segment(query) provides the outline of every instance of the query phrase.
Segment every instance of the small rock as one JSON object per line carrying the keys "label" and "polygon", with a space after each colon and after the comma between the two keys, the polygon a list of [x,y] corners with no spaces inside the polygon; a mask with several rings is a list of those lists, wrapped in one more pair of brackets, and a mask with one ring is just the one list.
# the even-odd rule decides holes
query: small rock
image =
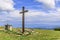
{"label": "small rock", "polygon": [[34,32],[33,30],[32,32]]}
{"label": "small rock", "polygon": [[40,32],[35,32],[38,33]]}

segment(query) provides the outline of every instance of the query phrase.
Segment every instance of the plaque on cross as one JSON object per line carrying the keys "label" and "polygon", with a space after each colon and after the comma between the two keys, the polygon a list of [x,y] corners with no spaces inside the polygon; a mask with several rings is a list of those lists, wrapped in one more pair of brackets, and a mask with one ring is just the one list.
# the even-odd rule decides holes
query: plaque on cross
{"label": "plaque on cross", "polygon": [[22,7],[22,12],[19,13],[22,14],[22,33],[24,33],[25,29],[24,31],[25,27],[25,22],[24,24],[25,19],[24,21],[25,17],[24,19],[25,15],[24,14],[29,11],[24,9],[26,8],[24,7]]}

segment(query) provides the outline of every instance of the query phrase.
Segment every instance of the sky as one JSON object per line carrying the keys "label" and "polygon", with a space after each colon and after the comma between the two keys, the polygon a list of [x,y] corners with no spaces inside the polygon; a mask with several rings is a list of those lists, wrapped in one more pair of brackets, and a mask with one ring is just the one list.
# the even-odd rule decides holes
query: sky
{"label": "sky", "polygon": [[22,7],[24,6],[26,11],[27,10],[29,11],[25,13],[25,27],[28,28],[53,28],[60,27],[60,0],[0,0],[0,26],[4,26],[5,24],[9,24],[13,26],[14,27],[22,27],[22,14],[19,13],[22,11]]}

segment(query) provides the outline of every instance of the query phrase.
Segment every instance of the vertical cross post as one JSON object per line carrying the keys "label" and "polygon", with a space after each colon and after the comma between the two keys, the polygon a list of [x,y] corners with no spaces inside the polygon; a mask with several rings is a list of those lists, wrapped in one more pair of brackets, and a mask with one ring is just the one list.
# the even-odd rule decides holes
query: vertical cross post
{"label": "vertical cross post", "polygon": [[22,13],[22,33],[24,33],[25,29],[24,31],[25,27],[25,22],[24,24],[25,20],[25,14],[24,13],[29,11],[24,9],[26,8],[24,7],[22,7],[22,12],[19,13]]}

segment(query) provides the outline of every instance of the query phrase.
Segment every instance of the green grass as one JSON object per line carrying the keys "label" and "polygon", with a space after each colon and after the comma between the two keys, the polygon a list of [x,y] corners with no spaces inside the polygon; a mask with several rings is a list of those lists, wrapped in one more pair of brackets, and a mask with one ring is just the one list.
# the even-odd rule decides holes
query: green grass
{"label": "green grass", "polygon": [[31,35],[21,35],[19,36],[17,32],[20,32],[19,29],[15,29],[17,28],[13,29],[13,31],[6,31],[0,30],[0,40],[60,40],[60,31],[48,30],[44,30],[34,29],[34,32],[31,33]]}

